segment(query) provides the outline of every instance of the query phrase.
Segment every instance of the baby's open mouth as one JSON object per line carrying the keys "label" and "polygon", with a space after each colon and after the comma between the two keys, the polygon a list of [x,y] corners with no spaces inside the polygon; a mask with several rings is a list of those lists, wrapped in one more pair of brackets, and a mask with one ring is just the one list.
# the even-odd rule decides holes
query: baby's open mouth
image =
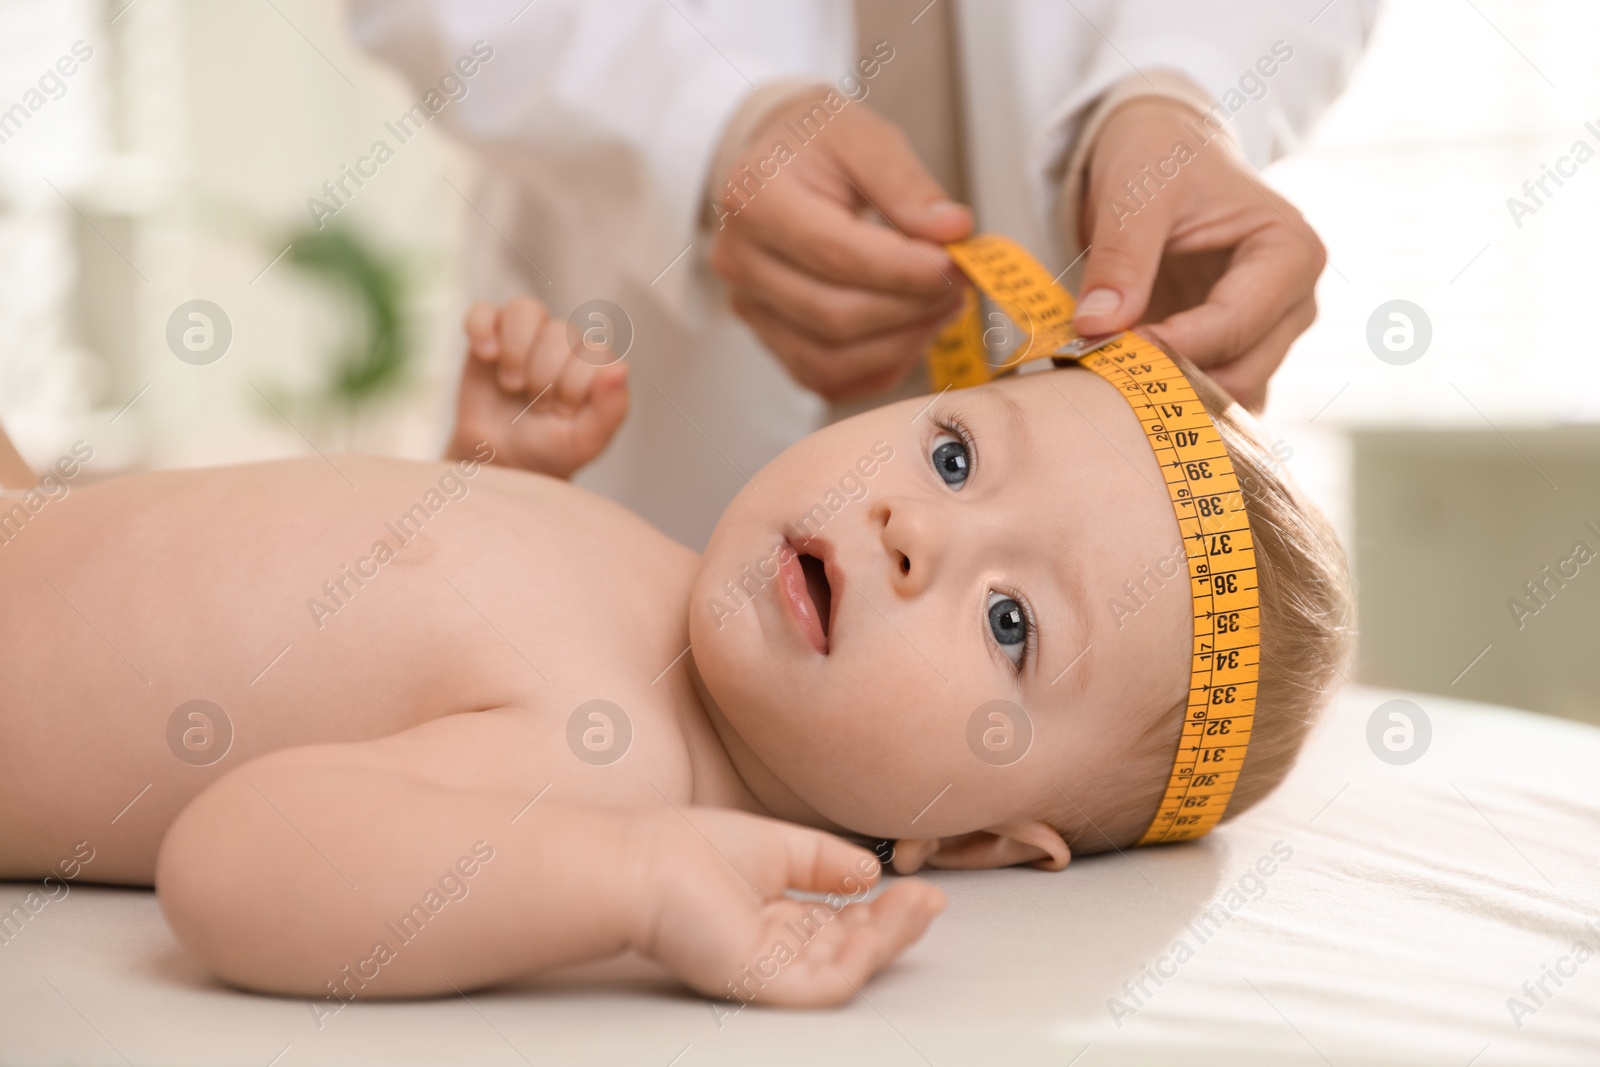
{"label": "baby's open mouth", "polygon": [[824,563],[821,559],[801,551],[797,556],[805,578],[806,590],[816,610],[816,615],[820,623],[824,637],[828,637],[831,625],[832,593]]}

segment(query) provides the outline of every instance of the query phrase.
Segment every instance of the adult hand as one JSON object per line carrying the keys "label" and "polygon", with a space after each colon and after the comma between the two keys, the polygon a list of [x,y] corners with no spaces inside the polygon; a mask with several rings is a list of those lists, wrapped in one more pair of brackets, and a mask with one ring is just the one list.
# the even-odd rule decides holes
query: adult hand
{"label": "adult hand", "polygon": [[[1132,100],[1110,115],[1091,150],[1079,231],[1089,249],[1074,326],[1084,335],[1105,334],[1148,321],[1157,340],[1192,360],[1246,407],[1258,411],[1265,403],[1268,378],[1283,360],[1290,345],[1316,318],[1314,287],[1326,261],[1325,248],[1298,210],[1261,182],[1224,136],[1201,144],[1199,113],[1175,101],[1151,97]],[[1133,182],[1137,199],[1123,184]]]}
{"label": "adult hand", "polygon": [[[927,173],[901,130],[855,100],[830,114],[819,94],[775,111],[749,139],[728,176],[736,190],[725,193],[719,209],[711,265],[728,283],[732,307],[774,352],[800,384],[833,401],[894,386],[922,358],[941,325],[959,309],[965,281],[940,246],[970,234],[971,211],[953,201]],[[887,226],[861,216],[872,208],[889,221]]]}

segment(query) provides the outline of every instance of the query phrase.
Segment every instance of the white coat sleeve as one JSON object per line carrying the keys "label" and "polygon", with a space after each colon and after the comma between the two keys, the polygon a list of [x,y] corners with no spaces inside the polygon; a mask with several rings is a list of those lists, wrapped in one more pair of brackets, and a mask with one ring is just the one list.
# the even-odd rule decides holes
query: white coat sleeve
{"label": "white coat sleeve", "polygon": [[[1178,73],[1222,108],[1213,114],[1225,120],[1245,157],[1259,168],[1292,148],[1346,83],[1376,19],[1379,0],[1189,0],[1113,0],[1096,9],[1083,5],[1094,41],[1088,64],[1074,86],[1047,112],[1033,146],[1035,186],[1048,203],[1060,188],[1084,122],[1098,100],[1113,86],[1156,71]],[[1031,60],[1041,62],[1040,45],[1033,46]]]}
{"label": "white coat sleeve", "polygon": [[461,3],[450,0],[349,0],[349,25],[358,45],[401,71],[419,94],[438,87],[442,77],[480,41],[493,50],[458,101],[453,100],[436,116],[456,137],[497,154],[519,156],[550,173],[591,173],[593,181],[631,190],[624,198],[635,215],[626,246],[617,250],[627,269],[647,282],[692,243],[702,214],[707,174],[724,129],[747,96],[761,86],[802,74],[755,55],[715,47],[673,5],[643,0],[539,0],[522,9],[520,0],[497,3]]}

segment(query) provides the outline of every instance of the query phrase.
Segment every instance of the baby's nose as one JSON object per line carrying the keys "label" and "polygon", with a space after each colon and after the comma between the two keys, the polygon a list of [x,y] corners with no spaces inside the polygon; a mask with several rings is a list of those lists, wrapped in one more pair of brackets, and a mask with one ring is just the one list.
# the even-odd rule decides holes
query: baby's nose
{"label": "baby's nose", "polygon": [[902,596],[914,596],[927,586],[936,570],[943,540],[936,520],[926,509],[911,501],[878,500],[872,510],[872,518],[880,526],[880,537],[890,570],[890,583]]}

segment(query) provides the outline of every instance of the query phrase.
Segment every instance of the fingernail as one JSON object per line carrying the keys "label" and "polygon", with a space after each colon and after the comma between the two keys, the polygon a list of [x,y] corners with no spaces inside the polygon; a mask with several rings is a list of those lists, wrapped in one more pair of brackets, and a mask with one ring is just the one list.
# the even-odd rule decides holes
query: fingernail
{"label": "fingernail", "polygon": [[1085,294],[1078,304],[1076,310],[1076,317],[1097,316],[1113,314],[1120,307],[1121,297],[1115,290],[1104,288],[1097,288]]}
{"label": "fingernail", "polygon": [[950,200],[941,200],[929,205],[928,212],[933,215],[941,215],[960,210],[962,205]]}

